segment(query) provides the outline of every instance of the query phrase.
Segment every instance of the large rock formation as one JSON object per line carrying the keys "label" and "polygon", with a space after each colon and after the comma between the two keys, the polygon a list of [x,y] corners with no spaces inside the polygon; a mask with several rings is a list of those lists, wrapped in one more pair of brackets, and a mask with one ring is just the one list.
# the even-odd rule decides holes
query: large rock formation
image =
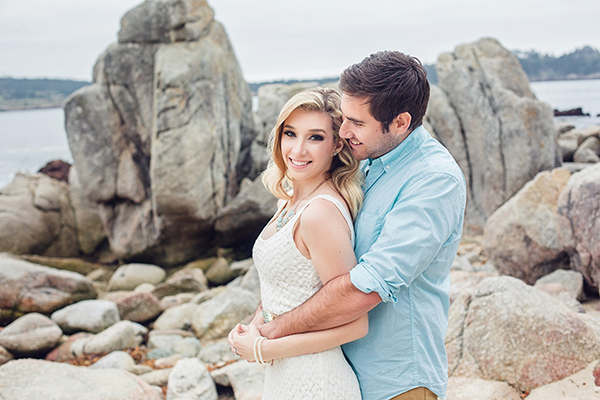
{"label": "large rock formation", "polygon": [[517,59],[494,39],[483,39],[475,43],[458,46],[453,53],[445,53],[439,56],[436,66],[440,86],[432,88],[431,99],[425,123],[428,128],[451,152],[464,172],[468,187],[468,196],[466,226],[467,231],[481,232],[486,219],[499,207],[540,171],[550,169],[559,164],[552,110],[549,105],[539,102],[530,88],[527,77]]}
{"label": "large rock formation", "polygon": [[500,273],[513,276],[532,284],[539,278],[559,268],[569,268],[569,258],[560,236],[557,207],[558,197],[572,174],[564,168],[558,168],[552,171],[542,171],[533,180],[529,182],[514,196],[504,204],[489,217],[485,225],[484,238],[485,249],[491,261]]}
{"label": "large rock formation", "polygon": [[80,89],[69,98],[65,106],[67,132],[79,180],[85,197],[99,205],[103,224],[113,252],[125,259],[149,260],[164,265],[174,265],[193,258],[211,248],[214,215],[238,192],[239,183],[251,168],[250,145],[254,135],[249,88],[243,79],[232,49],[222,25],[213,20],[213,10],[202,0],[166,1],[148,0],[123,16],[118,43],[108,48],[95,64],[93,85]]}
{"label": "large rock formation", "polygon": [[558,200],[558,210],[562,239],[570,257],[572,268],[582,273],[587,284],[596,291],[600,286],[600,164],[596,164],[573,174]]}

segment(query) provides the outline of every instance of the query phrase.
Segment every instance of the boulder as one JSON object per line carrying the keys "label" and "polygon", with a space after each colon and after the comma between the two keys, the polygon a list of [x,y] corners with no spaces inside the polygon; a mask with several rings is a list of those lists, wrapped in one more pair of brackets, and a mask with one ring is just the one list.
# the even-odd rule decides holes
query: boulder
{"label": "boulder", "polygon": [[253,314],[260,301],[258,297],[253,293],[247,290],[231,286],[213,298],[198,305],[194,313],[192,321],[192,327],[197,337],[202,341],[207,341],[226,337],[232,328],[240,321],[249,315]]}
{"label": "boulder", "polygon": [[172,368],[163,368],[161,369],[153,370],[149,372],[139,375],[139,378],[143,380],[150,385],[157,386],[167,386],[168,382],[168,378],[171,372],[172,372]]}
{"label": "boulder", "polygon": [[226,284],[236,277],[238,277],[234,273],[230,267],[229,262],[224,257],[220,257],[206,272],[206,277],[209,283],[213,286],[218,286]]}
{"label": "boulder", "polygon": [[99,206],[101,219],[112,251],[123,260],[150,260],[166,267],[175,266],[205,254],[214,247],[213,225],[215,214],[238,193],[240,181],[247,176],[251,169],[250,149],[254,135],[250,90],[244,79],[223,26],[213,19],[213,12],[205,0],[148,0],[126,13],[122,20],[118,43],[111,45],[99,58],[94,68],[93,84],[78,90],[67,99],[65,106],[65,124],[70,147],[85,197]]}
{"label": "boulder", "polygon": [[27,400],[43,398],[49,400],[163,400],[162,394],[134,375],[125,371],[117,369],[96,370],[84,367],[79,367],[63,363],[57,363],[41,360],[25,359],[12,361],[0,367],[0,394],[0,398],[15,400]]}
{"label": "boulder", "polygon": [[60,270],[38,265],[6,255],[0,254],[0,307],[4,316],[9,318],[31,312],[37,312],[49,314],[72,303],[97,297],[97,293],[91,281],[78,273]]}
{"label": "boulder", "polygon": [[0,252],[8,252],[14,254],[35,254],[62,257],[73,257],[79,254],[76,235],[75,220],[73,209],[69,196],[69,189],[67,184],[43,174],[29,175],[17,174],[15,180],[0,190]]}
{"label": "boulder", "polygon": [[118,309],[115,303],[105,300],[86,300],[68,306],[62,309],[56,311],[51,315],[51,319],[57,323],[65,333],[72,333],[80,331],[85,331],[93,333],[98,333],[121,320]]}
{"label": "boulder", "polygon": [[570,132],[567,133],[562,135],[558,137],[557,142],[558,146],[559,146],[562,157],[561,158],[563,162],[573,162],[573,157],[579,145],[576,135]]}
{"label": "boulder", "polygon": [[600,203],[600,164],[596,164],[572,175],[566,186],[560,195],[558,203],[559,225],[561,229],[561,237],[564,245],[570,257],[571,268],[582,273],[587,285],[597,291],[600,285],[600,231],[599,227]]}
{"label": "boulder", "polygon": [[61,160],[54,160],[49,162],[43,167],[37,172],[39,172],[59,181],[68,182],[69,178],[69,173],[71,166],[70,164]]}
{"label": "boulder", "polygon": [[600,139],[596,137],[592,136],[584,140],[579,146],[573,155],[573,161],[583,163],[596,163],[600,162]]}
{"label": "boulder", "polygon": [[467,232],[481,232],[487,218],[540,171],[551,169],[559,164],[558,148],[556,142],[553,113],[550,106],[537,100],[530,87],[528,79],[517,58],[493,39],[486,38],[471,44],[460,45],[451,53],[445,53],[439,56],[436,66],[440,90],[432,90],[431,99],[426,118],[426,126],[454,156],[464,173],[467,182],[468,196],[465,228]]}
{"label": "boulder", "polygon": [[579,301],[584,301],[583,280],[583,275],[577,271],[559,269],[541,278],[536,281],[534,287],[537,287],[541,285],[552,284],[558,284],[565,288],[571,297]]}
{"label": "boulder", "polygon": [[222,386],[231,386],[233,390],[236,400],[258,400],[262,399],[264,377],[265,377],[265,366],[257,363],[249,363],[245,361],[239,361],[212,371],[211,375],[215,382]]}
{"label": "boulder", "polygon": [[103,369],[112,368],[121,369],[132,373],[136,375],[144,374],[153,371],[152,367],[145,365],[137,365],[131,355],[123,351],[114,351],[101,358],[88,367],[91,369]]}
{"label": "boulder", "polygon": [[458,297],[450,307],[448,332],[446,342],[449,364],[449,376],[475,378],[503,381],[522,391],[528,390],[560,380],[579,371],[600,357],[600,322],[586,314],[578,314],[561,302],[513,277],[503,276],[483,280],[472,295],[465,294]]}
{"label": "boulder", "polygon": [[46,355],[45,360],[49,361],[58,362],[63,362],[71,360],[77,357],[72,350],[72,344],[82,339],[92,337],[94,334],[87,332],[79,332],[68,337],[64,340],[64,336],[62,342],[59,346],[55,348]]}
{"label": "boulder", "polygon": [[450,377],[448,381],[448,386],[446,396],[446,400],[471,400],[475,399],[480,400],[522,400],[521,393],[504,382],[473,378],[455,377]]}
{"label": "boulder", "polygon": [[578,142],[580,145],[584,143],[587,139],[591,137],[600,138],[600,125],[592,125],[581,130],[579,135],[578,136]]}
{"label": "boulder", "polygon": [[104,264],[99,264],[87,261],[80,258],[56,257],[49,257],[37,255],[19,255],[18,258],[37,264],[53,268],[75,272],[83,275],[87,275],[97,269],[105,268]]}
{"label": "boulder", "polygon": [[178,329],[187,330],[191,328],[193,317],[198,304],[189,303],[185,303],[180,305],[172,307],[164,311],[154,322],[153,327],[157,330],[165,330]]}
{"label": "boulder", "polygon": [[166,277],[166,271],[162,268],[158,266],[149,264],[132,263],[132,264],[121,265],[114,273],[111,277],[108,284],[108,290],[116,291],[119,290],[132,290],[142,283],[146,283],[157,284],[163,281]]}
{"label": "boulder", "polygon": [[119,299],[116,304],[120,315],[121,319],[141,323],[152,319],[158,316],[162,310],[159,300],[153,294],[146,292],[133,292]]}
{"label": "boulder", "polygon": [[[201,349],[201,344],[199,340],[192,336],[190,332],[167,332],[163,333],[155,330],[151,332],[148,341],[148,346],[151,350],[148,354],[148,358],[154,359],[155,358],[167,357],[178,353],[184,357],[197,357]],[[155,356],[160,354],[160,357]]]}
{"label": "boulder", "polygon": [[222,367],[236,360],[239,360],[231,350],[231,347],[226,338],[225,338],[207,344],[203,346],[198,356],[199,359],[206,364],[211,364],[215,366]]}
{"label": "boulder", "polygon": [[180,293],[175,295],[163,297],[160,301],[160,305],[163,310],[184,304],[189,303],[196,294],[192,293]]}
{"label": "boulder", "polygon": [[12,354],[6,349],[4,347],[0,346],[0,366],[10,361],[14,358]]}
{"label": "boulder", "polygon": [[247,181],[247,184],[243,185],[238,195],[218,213],[215,223],[215,229],[217,233],[217,241],[223,247],[233,247],[249,254],[256,239],[264,227],[269,221],[277,210],[277,203],[278,199],[266,189],[262,182],[261,175],[251,182]]}
{"label": "boulder", "polygon": [[20,357],[24,357],[42,355],[53,349],[60,343],[63,333],[57,324],[47,317],[38,313],[31,313],[21,317],[0,331],[0,345],[13,354]]}
{"label": "boulder", "polygon": [[208,371],[204,365],[196,358],[185,358],[177,362],[169,376],[167,395],[167,400],[184,400],[188,399],[203,400],[217,400],[218,397],[215,384]]}
{"label": "boulder", "polygon": [[120,321],[96,335],[80,339],[75,342],[71,345],[71,349],[72,353],[78,356],[85,354],[108,353],[118,350],[122,350],[132,348],[140,345],[144,340],[144,338],[148,331],[144,326],[130,321]]}
{"label": "boulder", "polygon": [[596,386],[593,373],[596,362],[592,362],[584,369],[572,375],[561,380],[532,390],[527,397],[527,400],[561,400],[565,399],[574,400],[588,400],[600,398],[600,389]]}
{"label": "boulder", "polygon": [[459,296],[462,294],[470,294],[474,293],[479,283],[483,280],[490,277],[498,276],[498,273],[492,272],[485,272],[481,271],[479,272],[473,271],[473,272],[457,270],[450,270],[450,280],[449,299],[451,303]]}
{"label": "boulder", "polygon": [[249,267],[249,269],[244,275],[237,278],[226,286],[228,287],[232,287],[236,286],[243,289],[247,290],[253,293],[260,298],[261,294],[260,289],[260,282],[257,270],[253,263]]}
{"label": "boulder", "polygon": [[157,298],[161,299],[166,296],[176,295],[180,293],[198,293],[208,289],[208,282],[206,277],[201,269],[183,269],[178,271],[171,276],[164,282],[158,284],[152,292]]}
{"label": "boulder", "polygon": [[559,168],[552,171],[544,171],[539,173],[510,199],[493,213],[487,220],[484,230],[484,246],[490,260],[501,274],[515,276],[532,285],[539,278],[559,268],[569,268],[569,257],[561,240],[557,209],[558,198],[571,175],[566,169]]}

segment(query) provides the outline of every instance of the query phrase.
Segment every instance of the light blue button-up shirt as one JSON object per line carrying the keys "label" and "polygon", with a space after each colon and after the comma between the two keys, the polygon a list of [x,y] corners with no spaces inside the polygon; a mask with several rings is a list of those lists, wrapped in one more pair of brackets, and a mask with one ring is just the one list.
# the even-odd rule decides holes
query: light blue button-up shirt
{"label": "light blue button-up shirt", "polygon": [[369,312],[369,332],[367,336],[342,347],[359,379],[363,400],[383,400],[420,386],[427,387],[441,398],[445,398],[447,383],[447,358],[444,343],[448,322],[449,296],[449,271],[456,254],[462,231],[466,197],[464,177],[455,161],[444,147],[420,125],[396,148],[379,158],[363,163],[363,171],[370,162],[364,186],[365,199],[355,223],[356,238],[355,249],[358,264],[350,273],[352,283],[364,293],[377,292],[384,301]]}

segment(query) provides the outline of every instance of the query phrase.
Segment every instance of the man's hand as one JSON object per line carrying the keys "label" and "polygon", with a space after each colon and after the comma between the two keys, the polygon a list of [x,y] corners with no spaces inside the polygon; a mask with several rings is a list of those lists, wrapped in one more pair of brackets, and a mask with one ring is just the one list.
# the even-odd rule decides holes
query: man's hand
{"label": "man's hand", "polygon": [[283,336],[278,328],[279,324],[277,320],[281,320],[281,318],[286,318],[282,315],[269,323],[265,323],[257,327],[260,333],[260,334],[268,339],[274,339],[279,338]]}

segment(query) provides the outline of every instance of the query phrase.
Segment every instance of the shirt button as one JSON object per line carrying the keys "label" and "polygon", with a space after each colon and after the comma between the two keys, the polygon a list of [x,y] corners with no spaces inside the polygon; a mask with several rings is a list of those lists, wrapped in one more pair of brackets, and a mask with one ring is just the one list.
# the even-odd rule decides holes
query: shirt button
{"label": "shirt button", "polygon": [[385,167],[386,170],[389,170],[390,168],[389,164],[388,166]]}

